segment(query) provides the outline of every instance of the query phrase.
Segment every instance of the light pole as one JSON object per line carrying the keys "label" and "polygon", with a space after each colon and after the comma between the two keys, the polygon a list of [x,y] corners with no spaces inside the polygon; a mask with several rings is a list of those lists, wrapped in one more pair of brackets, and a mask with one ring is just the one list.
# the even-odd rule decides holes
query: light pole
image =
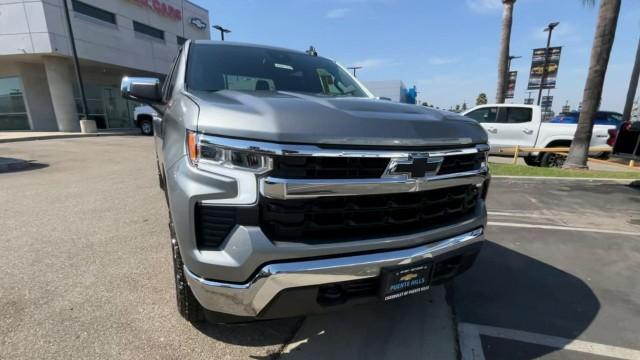
{"label": "light pole", "polygon": [[70,42],[71,46],[73,63],[76,74],[82,104],[84,113],[82,119],[88,119],[88,108],[84,85],[81,72],[80,70],[78,57],[76,47],[68,6],[66,0],[63,0],[65,15],[66,22],[69,34]]}
{"label": "light pole", "polygon": [[543,30],[548,33],[547,44],[546,43],[545,54],[541,79],[538,94],[537,105],[540,105],[543,87],[546,79],[548,62],[549,58],[549,51],[550,43],[552,32],[555,27],[559,25],[559,22],[553,22],[548,25],[549,26]]}
{"label": "light pole", "polygon": [[353,67],[348,67],[348,69],[352,70],[354,78],[355,76],[356,78],[356,70],[362,69],[362,66],[351,66]]}
{"label": "light pole", "polygon": [[232,30],[223,27],[219,25],[214,25],[213,28],[219,31],[221,36],[221,41],[224,41],[224,34],[226,33],[230,33],[231,31]]}

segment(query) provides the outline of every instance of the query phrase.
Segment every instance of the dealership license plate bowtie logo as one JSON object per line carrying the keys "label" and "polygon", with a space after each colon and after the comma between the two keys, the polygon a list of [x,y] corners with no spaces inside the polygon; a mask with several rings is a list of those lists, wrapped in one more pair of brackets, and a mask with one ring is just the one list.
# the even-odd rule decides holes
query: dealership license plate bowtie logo
{"label": "dealership license plate bowtie logo", "polygon": [[424,178],[430,176],[434,176],[438,171],[443,159],[442,157],[430,157],[425,154],[411,154],[407,160],[397,159],[393,159],[389,164],[387,174],[390,175],[406,175],[411,178]]}

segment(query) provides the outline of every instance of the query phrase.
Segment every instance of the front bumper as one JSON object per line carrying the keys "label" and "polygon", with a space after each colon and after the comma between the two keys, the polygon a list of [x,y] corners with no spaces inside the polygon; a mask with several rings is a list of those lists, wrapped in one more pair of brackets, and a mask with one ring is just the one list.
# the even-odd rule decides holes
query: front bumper
{"label": "front bumper", "polygon": [[476,244],[484,240],[483,228],[479,227],[469,232],[412,248],[338,257],[269,264],[261,268],[250,281],[240,284],[213,281],[202,278],[193,273],[185,266],[188,283],[196,298],[207,310],[240,316],[256,317],[262,315],[279,294],[288,290],[321,285],[374,278],[379,276],[381,268],[396,265],[404,265],[427,259],[435,259],[436,262],[447,255]]}

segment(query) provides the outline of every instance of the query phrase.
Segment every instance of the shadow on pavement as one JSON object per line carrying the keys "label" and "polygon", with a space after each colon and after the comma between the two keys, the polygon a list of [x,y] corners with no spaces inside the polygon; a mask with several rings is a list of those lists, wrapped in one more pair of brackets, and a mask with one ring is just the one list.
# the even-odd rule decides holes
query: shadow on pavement
{"label": "shadow on pavement", "polygon": [[[599,312],[600,303],[588,285],[580,279],[559,269],[487,240],[476,262],[472,268],[453,282],[450,287],[450,294],[459,322],[493,326],[507,329],[520,330],[571,339],[577,338],[591,323]],[[533,359],[556,350],[540,346],[523,348],[521,343],[502,341],[503,346],[508,346],[510,358]],[[500,358],[499,354],[493,357],[486,354],[486,358]]]}
{"label": "shadow on pavement", "polygon": [[9,173],[20,172],[32,170],[36,170],[48,167],[48,164],[14,158],[0,157],[0,174]]}
{"label": "shadow on pavement", "polygon": [[288,319],[268,320],[230,324],[220,324],[204,323],[197,326],[197,330],[210,337],[223,342],[230,344],[252,347],[258,347],[272,345],[279,345],[289,340],[292,336],[294,331],[299,328],[302,318],[286,318]]}

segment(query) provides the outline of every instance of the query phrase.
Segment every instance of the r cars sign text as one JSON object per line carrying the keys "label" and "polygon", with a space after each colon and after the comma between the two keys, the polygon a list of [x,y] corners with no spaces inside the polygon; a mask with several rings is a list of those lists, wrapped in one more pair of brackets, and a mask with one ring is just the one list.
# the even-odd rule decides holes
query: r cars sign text
{"label": "r cars sign text", "polygon": [[159,0],[128,0],[140,6],[148,8],[163,16],[176,20],[182,20],[182,14],[181,10],[163,1]]}

